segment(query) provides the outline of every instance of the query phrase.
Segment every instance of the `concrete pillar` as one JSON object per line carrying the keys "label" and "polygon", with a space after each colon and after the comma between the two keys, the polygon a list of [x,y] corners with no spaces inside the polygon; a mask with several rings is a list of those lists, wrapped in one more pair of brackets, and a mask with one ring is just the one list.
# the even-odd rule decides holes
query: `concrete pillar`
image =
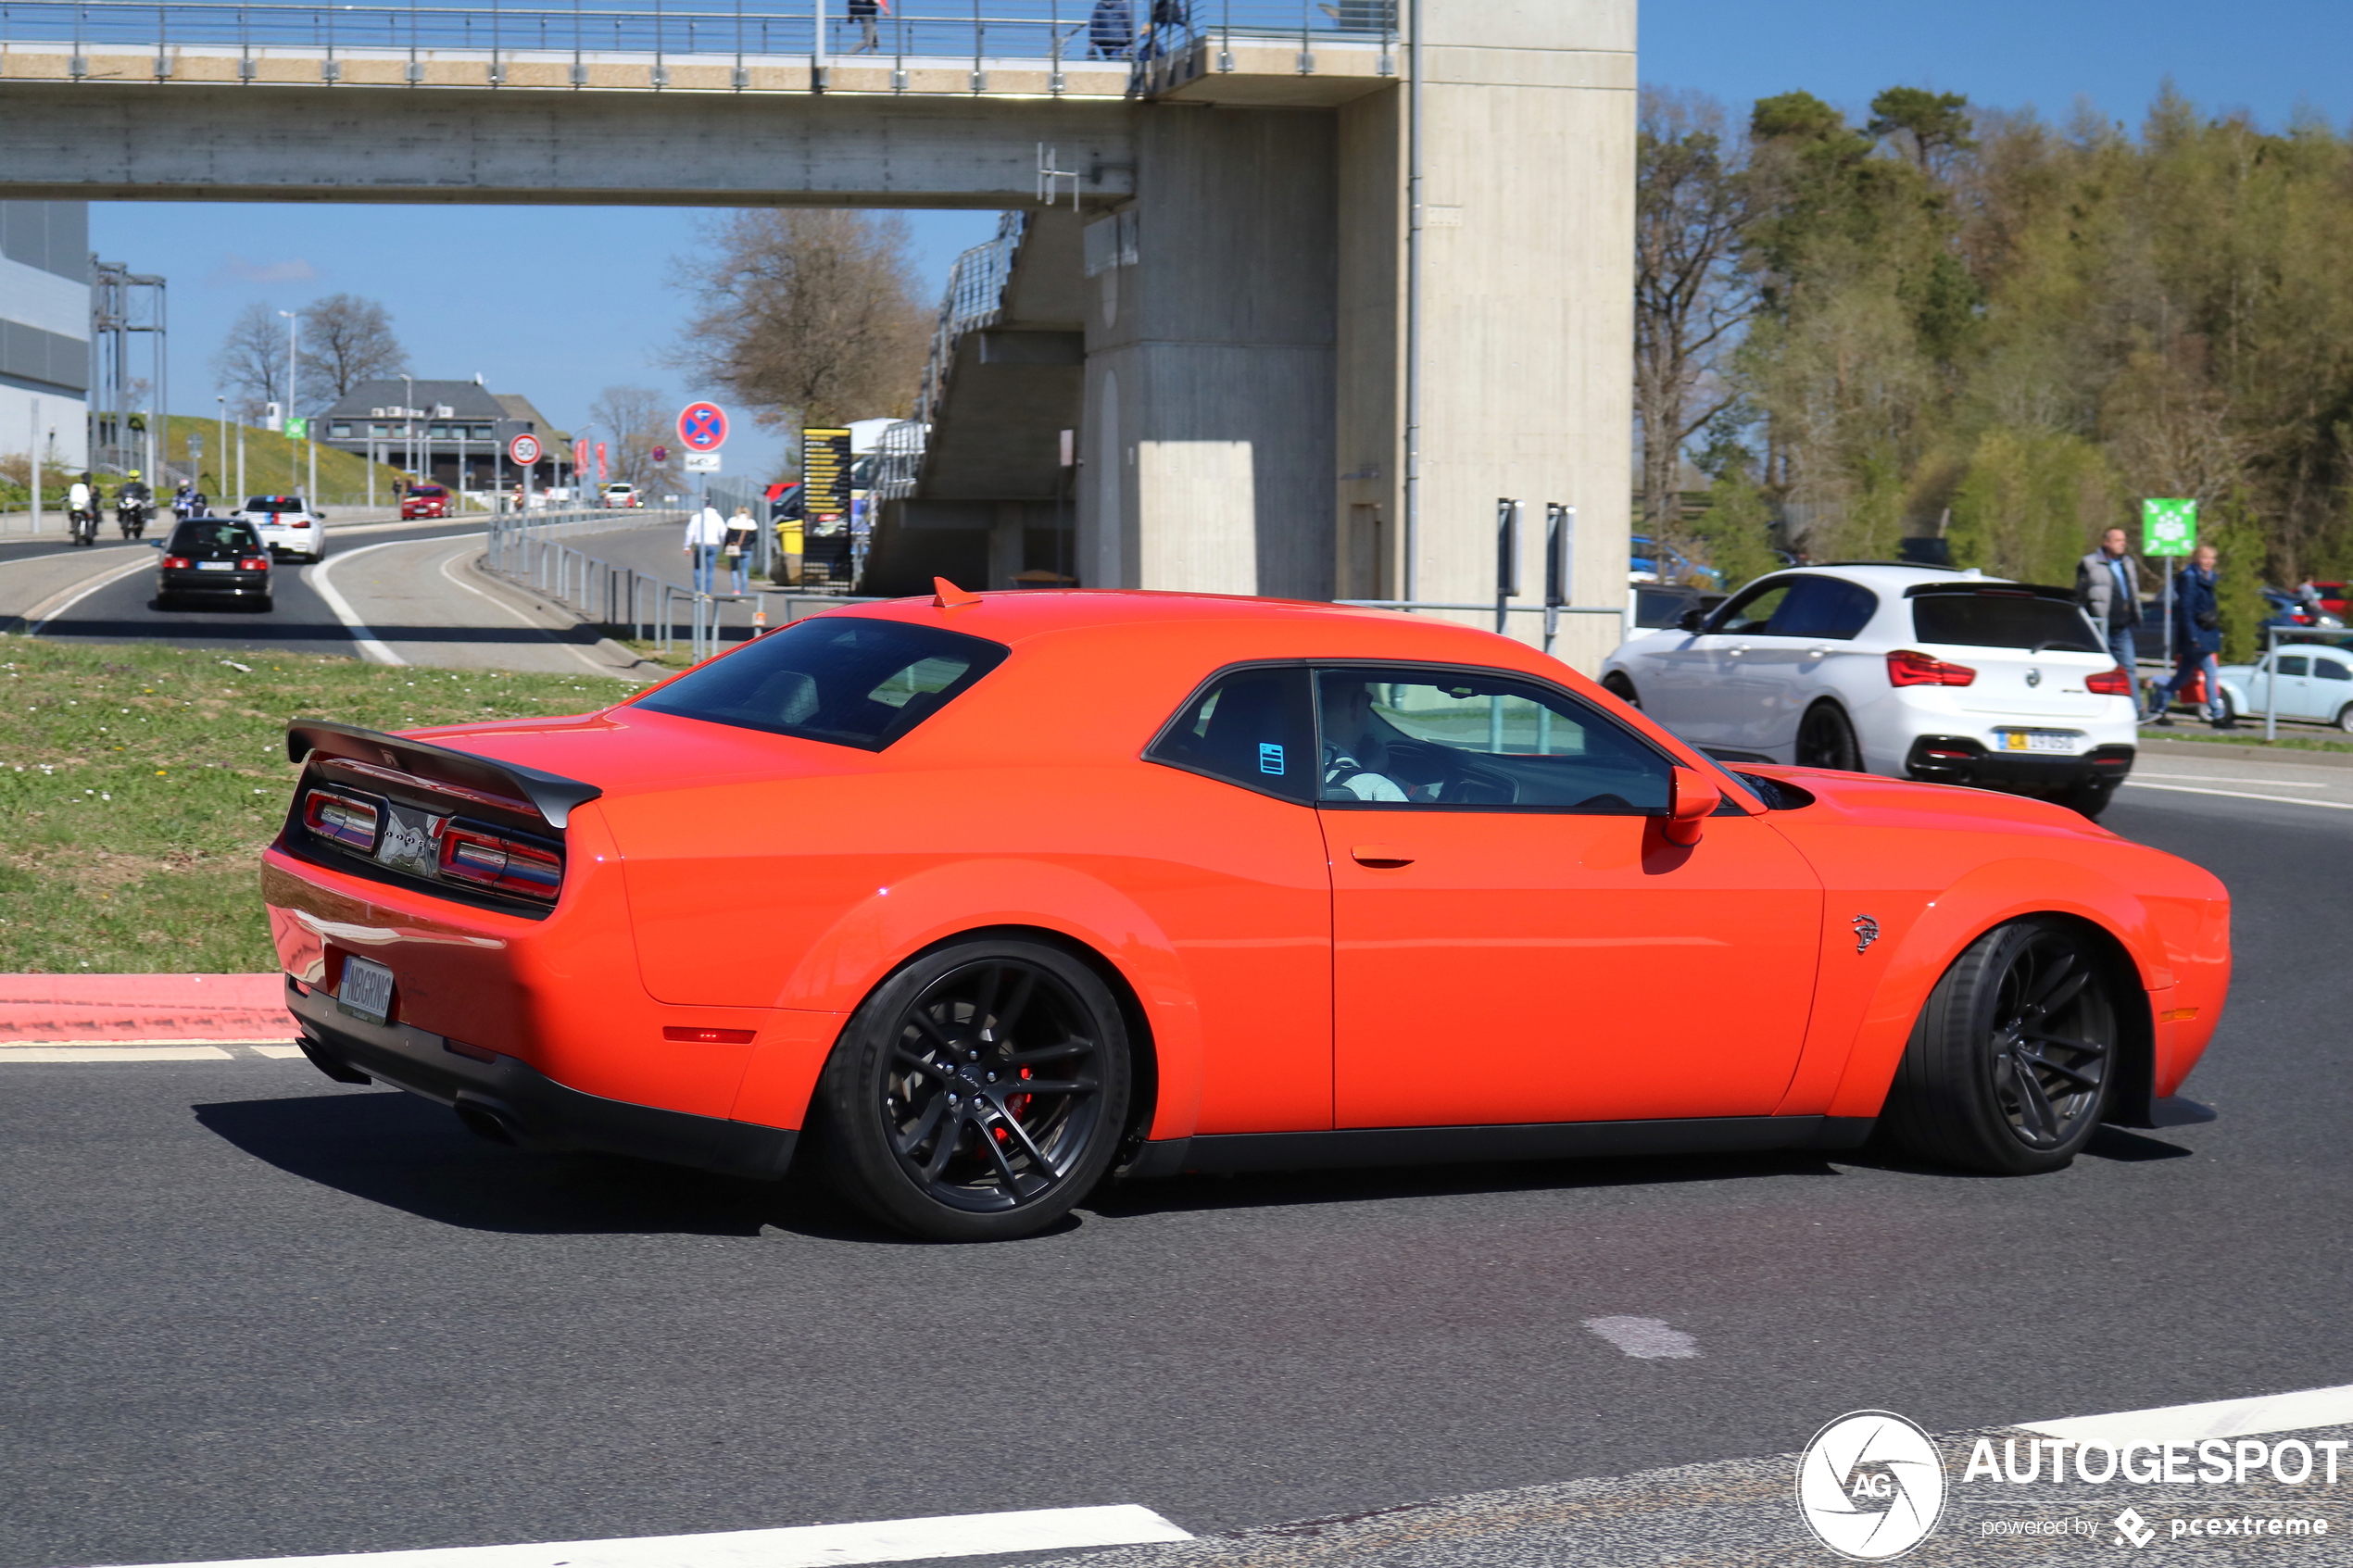
{"label": "concrete pillar", "polygon": [[1328,109],[1149,106],[1137,122],[1137,198],[1117,210],[1090,211],[1087,257],[1094,307],[1087,314],[1086,462],[1079,492],[1078,571],[1086,584],[1327,598],[1333,591],[1334,290],[1337,267],[1335,122]]}
{"label": "concrete pillar", "polygon": [[[1634,0],[1425,0],[1422,486],[1416,594],[1428,601],[1491,601],[1494,594],[1495,501],[1504,495],[1526,502],[1520,603],[1541,604],[1538,562],[1545,502],[1578,508],[1573,596],[1581,605],[1624,604],[1631,495],[1630,383],[1635,71]],[[1403,588],[1403,354],[1405,206],[1405,94],[1403,83],[1339,106],[1339,387],[1334,574],[1353,596],[1400,596]],[[1565,622],[1558,652],[1589,671],[1620,636],[1616,621],[1586,616]],[[1515,615],[1514,633],[1534,640],[1541,619]],[[1377,529],[1378,555],[1360,535]]]}

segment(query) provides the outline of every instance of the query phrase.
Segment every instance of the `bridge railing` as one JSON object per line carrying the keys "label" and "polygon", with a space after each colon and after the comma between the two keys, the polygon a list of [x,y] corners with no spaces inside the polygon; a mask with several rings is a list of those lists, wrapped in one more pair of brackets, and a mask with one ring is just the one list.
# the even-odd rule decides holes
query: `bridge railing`
{"label": "bridge railing", "polygon": [[[971,60],[973,91],[984,91],[989,59],[1128,62],[1140,68],[1203,43],[1222,50],[1236,41],[1297,40],[1303,61],[1321,44],[1379,44],[1385,53],[1396,36],[1396,0],[893,0],[887,16],[851,17],[849,0],[788,0],[782,4],[645,4],[631,0],[576,0],[572,4],[305,4],[296,0],[7,0],[0,6],[0,50],[69,51],[73,76],[92,75],[90,55],[152,52],[155,77],[171,77],[174,51],[235,52],[249,61],[258,51],[315,52],[330,62],[338,56],[482,54],[490,61],[489,85],[504,84],[497,64],[506,56],[648,56],[657,69],[650,84],[661,87],[661,63],[669,58],[757,60],[798,57],[821,69],[828,61]],[[585,69],[574,69],[570,85],[587,84]],[[427,80],[417,64],[407,80]]]}

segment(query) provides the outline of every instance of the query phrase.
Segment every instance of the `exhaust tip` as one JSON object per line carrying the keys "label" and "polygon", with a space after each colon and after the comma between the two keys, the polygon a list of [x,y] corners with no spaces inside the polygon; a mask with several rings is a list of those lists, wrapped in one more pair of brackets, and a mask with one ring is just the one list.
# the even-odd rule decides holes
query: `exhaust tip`
{"label": "exhaust tip", "polygon": [[488,1141],[512,1147],[522,1147],[523,1141],[510,1119],[495,1109],[476,1100],[460,1099],[453,1107],[456,1116],[471,1132]]}

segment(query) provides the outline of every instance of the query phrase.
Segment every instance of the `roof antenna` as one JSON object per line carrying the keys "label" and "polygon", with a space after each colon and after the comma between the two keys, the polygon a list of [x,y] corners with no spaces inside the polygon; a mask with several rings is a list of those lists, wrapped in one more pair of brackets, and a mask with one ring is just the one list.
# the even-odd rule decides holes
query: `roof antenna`
{"label": "roof antenna", "polygon": [[934,606],[943,609],[980,603],[980,595],[962,589],[942,577],[934,577],[935,594]]}

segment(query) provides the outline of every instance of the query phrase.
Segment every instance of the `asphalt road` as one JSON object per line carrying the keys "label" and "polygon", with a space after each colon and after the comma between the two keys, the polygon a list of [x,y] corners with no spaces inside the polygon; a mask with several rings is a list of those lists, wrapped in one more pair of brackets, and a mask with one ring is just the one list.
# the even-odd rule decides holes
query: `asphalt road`
{"label": "asphalt road", "polygon": [[[1098,1503],[1141,1502],[1198,1533],[1396,1506],[1428,1498],[1786,1452],[1839,1411],[1880,1406],[1944,1431],[2353,1382],[2348,1299],[2345,907],[2353,820],[2313,805],[2136,789],[2110,809],[2113,827],[2213,867],[2235,890],[2238,982],[2221,1035],[2190,1087],[2221,1119],[2151,1134],[2109,1130],[2065,1173],[2004,1182],[1801,1155],[1184,1180],[1122,1190],[1042,1239],[990,1248],[917,1247],[861,1226],[821,1198],[612,1160],[535,1157],[473,1140],[444,1110],[395,1092],[333,1085],[299,1061],[0,1066],[0,1568],[195,1560],[663,1534]],[[1693,1338],[1696,1356],[1635,1360],[1584,1324],[1613,1316],[1657,1319]]]}

